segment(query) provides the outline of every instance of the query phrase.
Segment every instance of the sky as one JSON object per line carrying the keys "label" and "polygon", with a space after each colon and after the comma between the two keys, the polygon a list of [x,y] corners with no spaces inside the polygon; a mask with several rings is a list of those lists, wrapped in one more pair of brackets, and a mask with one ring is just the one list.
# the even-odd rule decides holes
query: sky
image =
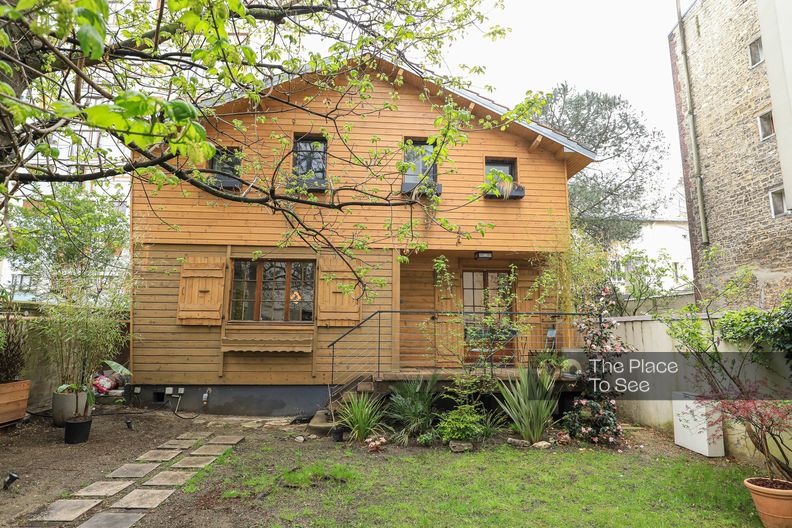
{"label": "sky", "polygon": [[[509,107],[519,101],[526,90],[549,91],[560,82],[566,81],[582,90],[602,91],[623,96],[636,108],[645,114],[648,124],[664,133],[670,148],[664,171],[669,190],[676,186],[681,176],[681,162],[668,41],[668,35],[676,24],[676,0],[504,0],[505,10],[495,9],[490,14],[492,22],[513,29],[504,39],[494,42],[475,34],[454,45],[446,55],[449,69],[458,74],[457,64],[479,65],[487,67],[487,75],[476,80],[478,91],[484,94],[483,85],[493,85],[496,90],[487,96]],[[683,8],[692,1],[683,0]]]}

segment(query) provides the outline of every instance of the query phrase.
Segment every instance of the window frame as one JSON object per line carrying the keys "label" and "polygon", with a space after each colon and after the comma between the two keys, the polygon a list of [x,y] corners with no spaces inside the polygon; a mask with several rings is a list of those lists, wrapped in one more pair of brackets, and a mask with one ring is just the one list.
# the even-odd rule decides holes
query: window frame
{"label": "window frame", "polygon": [[489,171],[486,166],[491,163],[510,165],[512,174],[511,173],[513,183],[518,183],[517,164],[517,158],[499,157],[485,157],[485,162],[484,173],[485,179],[489,173]]}
{"label": "window frame", "polygon": [[[210,159],[208,168],[213,171],[220,170],[217,164],[222,162],[220,158],[223,156],[227,159],[230,155],[236,160],[235,164],[237,171],[237,176],[241,177],[242,157],[241,159],[242,148],[235,146],[217,146],[215,155]],[[219,190],[228,191],[237,191],[241,190],[243,186],[243,182],[237,180],[229,179],[227,176],[211,173],[210,177],[215,179],[215,182],[209,184],[210,186]],[[230,183],[230,187],[225,185]]]}
{"label": "window frame", "polygon": [[[748,45],[749,67],[753,68],[765,62],[765,56],[763,48],[762,36],[758,36],[751,41]],[[760,58],[757,62],[753,62],[753,56],[752,47],[759,42],[759,47],[758,47]]]}
{"label": "window frame", "polygon": [[[772,109],[760,113],[757,117],[757,125],[759,130],[760,142],[765,141],[774,137],[776,133],[775,128],[774,118]],[[762,121],[764,117],[770,115],[770,122],[772,123],[772,127],[773,131],[769,134],[765,135],[763,129]]]}
{"label": "window frame", "polygon": [[[469,274],[482,273],[484,277],[484,284],[480,290],[482,291],[482,302],[486,301],[484,292],[490,291],[490,276],[495,276],[496,284],[495,283],[496,290],[499,286],[498,281],[501,276],[509,277],[509,269],[486,268],[484,269],[465,269],[461,271],[462,305],[464,314],[474,316],[480,316],[484,314],[495,314],[513,311],[514,306],[508,306],[506,310],[496,311],[489,311],[487,306],[483,305],[480,311],[476,311],[475,292],[477,289],[475,286],[475,277],[472,278],[473,284],[469,288],[465,286],[465,274]],[[466,290],[472,291],[474,310],[470,311],[466,310],[465,295]]]}
{"label": "window frame", "polygon": [[[768,194],[771,217],[774,218],[778,218],[791,215],[789,205],[787,201],[785,190],[784,186],[778,186],[772,188],[768,190]],[[783,210],[779,213],[777,213],[774,204],[773,195],[780,192],[782,201]]]}
{"label": "window frame", "polygon": [[[308,191],[325,191],[327,188],[328,174],[328,140],[323,136],[319,134],[303,133],[296,133],[293,139],[291,175],[296,178],[302,177],[305,173],[299,174],[296,171],[298,154],[308,151],[298,150],[298,144],[307,142],[312,144],[319,143],[324,145],[323,156],[324,173],[321,179],[317,178],[315,170],[314,175],[310,180],[303,180],[307,187]],[[311,149],[312,153],[316,151]]]}
{"label": "window frame", "polygon": [[[254,260],[243,258],[231,258],[231,275],[228,308],[228,321],[233,324],[294,325],[310,326],[315,325],[317,318],[317,261],[312,259],[302,259],[298,258],[284,259],[275,258]],[[269,262],[286,263],[283,306],[283,320],[261,320],[261,311],[263,292],[263,281],[264,265]],[[287,319],[290,315],[291,295],[291,272],[293,263],[313,264],[312,287],[313,291],[312,308],[312,317],[310,321],[294,320]],[[236,262],[251,262],[256,265],[255,274],[255,295],[252,319],[233,319],[234,303],[233,291],[236,280],[235,269]]]}
{"label": "window frame", "polygon": [[[409,171],[404,173],[403,179],[403,183],[414,186],[418,184],[425,173],[425,169],[423,159],[421,159],[421,167],[424,171],[418,172],[416,166],[416,173],[412,175]],[[430,145],[427,138],[422,138],[406,137],[404,140],[405,145],[410,142],[413,149],[417,147],[428,147],[432,149],[432,156],[434,153],[434,145]],[[433,162],[428,175],[431,181],[436,184],[438,183],[438,171],[437,164]],[[404,163],[412,163],[406,159],[410,151],[404,150]],[[416,181],[412,182],[407,180],[408,176],[416,176]],[[427,156],[425,152],[423,157]]]}

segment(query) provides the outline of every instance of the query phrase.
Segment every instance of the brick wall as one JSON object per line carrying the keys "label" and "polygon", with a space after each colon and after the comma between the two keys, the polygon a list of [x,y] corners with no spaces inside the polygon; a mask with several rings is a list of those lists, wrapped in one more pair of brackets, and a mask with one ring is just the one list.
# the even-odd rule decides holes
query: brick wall
{"label": "brick wall", "polygon": [[741,265],[753,265],[756,278],[746,303],[762,306],[776,305],[780,292],[792,288],[792,216],[772,218],[768,195],[771,188],[781,185],[782,179],[775,137],[760,141],[756,117],[772,107],[765,63],[750,67],[748,45],[761,34],[755,0],[698,0],[686,14],[683,22],[687,38],[689,65],[703,181],[703,195],[711,245],[720,248],[721,257],[713,268],[705,269],[702,265],[702,236],[692,171],[690,136],[685,117],[687,111],[685,87],[682,72],[678,27],[669,36],[688,211],[694,267],[699,285],[717,283],[729,276]]}

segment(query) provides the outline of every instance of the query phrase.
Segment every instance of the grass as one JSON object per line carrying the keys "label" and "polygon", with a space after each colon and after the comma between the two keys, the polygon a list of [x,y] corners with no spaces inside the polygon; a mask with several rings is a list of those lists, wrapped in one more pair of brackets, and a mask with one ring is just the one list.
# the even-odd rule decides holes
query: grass
{"label": "grass", "polygon": [[457,456],[444,449],[391,450],[386,456],[368,455],[362,448],[337,445],[320,449],[291,450],[282,446],[272,450],[253,449],[224,461],[225,466],[196,475],[194,487],[220,498],[237,500],[239,515],[256,515],[266,526],[341,527],[536,527],[555,526],[595,528],[657,528],[689,526],[700,528],[761,527],[742,480],[751,470],[736,465],[718,464],[687,456],[650,454],[635,449],[622,454],[597,450],[519,450],[503,445]]}

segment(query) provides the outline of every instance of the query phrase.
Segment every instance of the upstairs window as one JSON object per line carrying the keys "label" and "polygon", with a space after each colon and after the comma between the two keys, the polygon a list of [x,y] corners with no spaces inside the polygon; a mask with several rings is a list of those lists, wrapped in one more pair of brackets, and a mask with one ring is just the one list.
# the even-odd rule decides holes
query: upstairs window
{"label": "upstairs window", "polygon": [[764,55],[761,36],[755,40],[749,45],[749,49],[750,65],[752,67],[758,65],[764,61]]}
{"label": "upstairs window", "polygon": [[772,110],[763,114],[758,117],[758,124],[760,135],[760,139],[763,140],[767,139],[771,137],[775,134],[775,130]]}
{"label": "upstairs window", "polygon": [[210,173],[210,185],[221,190],[238,190],[242,188],[242,182],[230,175],[240,176],[241,166],[241,151],[239,148],[217,147],[216,153],[210,161],[210,169],[221,173]]}
{"label": "upstairs window", "polygon": [[327,142],[325,138],[316,136],[300,135],[295,140],[294,146],[293,173],[298,178],[297,185],[304,185],[310,190],[322,190],[327,188],[326,176],[327,156]]}
{"label": "upstairs window", "polygon": [[513,182],[516,182],[515,164],[514,160],[502,159],[487,159],[485,165],[485,173],[488,175],[493,172],[498,171],[503,173],[511,177]]}
{"label": "upstairs window", "polygon": [[314,307],[315,265],[313,261],[260,261],[234,260],[233,283],[231,298],[231,320],[240,321],[304,322],[314,321]]}
{"label": "upstairs window", "polygon": [[784,191],[784,188],[776,188],[769,192],[771,211],[772,217],[780,217],[789,214]]}
{"label": "upstairs window", "polygon": [[412,184],[430,180],[437,182],[437,168],[434,162],[434,146],[429,144],[424,140],[413,140],[407,139],[405,141],[404,162],[410,165],[407,170],[404,177],[405,183]]}
{"label": "upstairs window", "polygon": [[[492,176],[497,185],[498,193],[493,191],[489,191],[485,194],[485,198],[522,199],[525,195],[525,191],[523,187],[517,183],[516,159],[495,159],[487,158],[485,161],[485,169],[486,181],[490,181],[489,177]],[[506,180],[503,175],[510,177],[511,181]]]}

